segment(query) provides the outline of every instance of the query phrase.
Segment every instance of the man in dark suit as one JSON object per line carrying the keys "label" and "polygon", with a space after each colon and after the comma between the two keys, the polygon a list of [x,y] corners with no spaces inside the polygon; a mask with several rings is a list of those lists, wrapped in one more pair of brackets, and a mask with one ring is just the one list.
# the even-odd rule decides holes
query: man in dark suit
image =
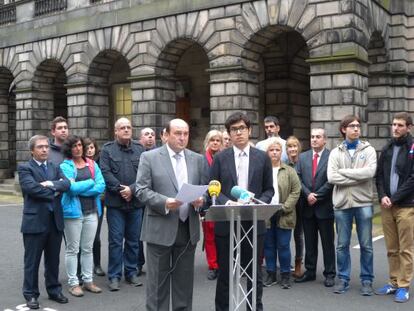
{"label": "man in dark suit", "polygon": [[174,119],[166,126],[166,135],[167,141],[164,146],[142,153],[136,180],[136,189],[135,196],[146,205],[141,235],[141,240],[147,242],[147,268],[146,311],[168,311],[171,297],[172,310],[192,310],[194,264],[195,251],[200,232],[199,217],[195,210],[203,206],[204,200],[202,196],[190,204],[183,204],[175,198],[179,190],[184,183],[199,185],[207,184],[207,167],[203,157],[187,149],[189,134],[189,126],[184,120]]}
{"label": "man in dark suit", "polygon": [[[221,182],[222,189],[220,194],[216,201],[217,204],[237,204],[236,199],[231,196],[231,189],[237,185],[255,194],[256,198],[264,202],[269,203],[274,195],[272,171],[272,167],[270,159],[265,153],[249,145],[249,137],[251,133],[250,122],[246,114],[237,112],[227,118],[225,125],[233,146],[224,150],[215,156],[213,164],[211,168],[211,179],[217,180]],[[216,311],[229,310],[229,268],[230,226],[229,222],[216,222],[215,227],[215,235],[219,269],[219,273],[217,281],[215,303]],[[266,229],[264,221],[259,221],[258,226],[257,248],[258,258],[263,252]],[[260,264],[258,259],[257,274],[257,310],[263,310],[262,298],[263,288]],[[252,257],[252,249],[249,243],[242,243],[242,264],[248,263]],[[243,222],[242,225],[246,229],[252,226],[252,222]],[[247,283],[248,291],[252,285],[249,279]],[[248,267],[249,275],[252,271],[251,266]],[[250,295],[249,300],[251,304],[252,298]]]}
{"label": "man in dark suit", "polygon": [[24,198],[24,204],[21,230],[23,234],[24,250],[24,273],[23,294],[30,309],[39,309],[38,271],[41,258],[44,252],[45,276],[45,283],[49,298],[59,303],[67,303],[68,299],[62,294],[62,287],[58,280],[59,272],[59,257],[64,223],[59,193],[69,190],[70,182],[62,174],[59,167],[48,161],[49,148],[48,137],[35,134],[29,141],[29,147],[33,158],[27,163],[20,165],[18,169],[20,184]]}
{"label": "man in dark suit", "polygon": [[325,277],[324,286],[329,287],[334,286],[334,279],[336,274],[335,263],[334,230],[334,215],[332,201],[332,192],[333,186],[327,182],[327,165],[330,151],[325,148],[326,140],[325,130],[320,128],[311,129],[311,150],[300,154],[296,169],[301,180],[302,190],[301,197],[303,217],[303,222],[305,241],[305,265],[306,271],[303,276],[294,281],[298,283],[316,280],[316,273],[318,250],[318,231],[321,238],[323,253],[324,265],[325,269],[323,273]]}

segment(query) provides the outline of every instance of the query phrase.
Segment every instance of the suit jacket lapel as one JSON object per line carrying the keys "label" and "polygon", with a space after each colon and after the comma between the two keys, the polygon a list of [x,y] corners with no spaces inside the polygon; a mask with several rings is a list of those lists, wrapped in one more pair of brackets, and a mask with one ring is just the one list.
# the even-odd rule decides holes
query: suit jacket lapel
{"label": "suit jacket lapel", "polygon": [[304,165],[306,165],[306,169],[302,172],[307,175],[305,177],[309,186],[312,186],[312,174],[313,156],[313,152],[311,148],[307,153],[305,158],[305,162]]}
{"label": "suit jacket lapel", "polygon": [[[256,160],[257,162],[256,151],[255,149],[251,147],[250,149],[249,156],[249,164],[248,181],[248,188],[250,189],[253,176],[254,176],[254,170],[256,166],[255,163]],[[246,190],[248,190],[247,188]]]}
{"label": "suit jacket lapel", "polygon": [[36,179],[36,180],[40,182],[48,180],[45,178],[47,177],[44,173],[38,164],[32,159],[30,161],[31,166],[32,166],[37,174]]}
{"label": "suit jacket lapel", "polygon": [[160,151],[161,163],[164,163],[165,171],[166,169],[167,174],[171,180],[176,190],[178,191],[178,186],[176,178],[172,164],[168,151],[166,146],[164,144],[164,146],[160,148]]}
{"label": "suit jacket lapel", "polygon": [[229,166],[228,167],[230,171],[234,186],[235,185],[237,185],[237,172],[235,164],[234,150],[231,146],[228,150],[230,151],[226,154],[227,158],[226,164],[227,162]]}
{"label": "suit jacket lapel", "polygon": [[327,161],[328,159],[328,154],[325,149],[322,153],[321,157],[318,164],[317,170],[315,175],[315,179],[316,179],[318,174]]}
{"label": "suit jacket lapel", "polygon": [[188,183],[191,184],[196,184],[194,180],[195,179],[195,175],[196,163],[194,163],[194,159],[190,152],[186,149],[184,151],[185,155],[185,159],[187,168],[187,173]]}

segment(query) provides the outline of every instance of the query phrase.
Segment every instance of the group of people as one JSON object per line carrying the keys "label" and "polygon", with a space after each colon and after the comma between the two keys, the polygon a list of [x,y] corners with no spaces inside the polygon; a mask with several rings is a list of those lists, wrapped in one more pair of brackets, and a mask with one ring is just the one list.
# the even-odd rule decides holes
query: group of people
{"label": "group of people", "polygon": [[[267,221],[259,221],[257,233],[257,267],[248,264],[253,255],[251,246],[245,241],[241,246],[242,263],[250,274],[256,268],[256,310],[263,310],[262,289],[278,283],[284,289],[291,288],[292,257],[290,247],[292,232],[295,244],[294,283],[315,281],[318,252],[318,233],[321,238],[324,266],[325,287],[334,287],[334,293],[343,294],[349,289],[351,271],[350,246],[352,227],[354,219],[360,247],[360,293],[364,296],[393,294],[396,302],[409,301],[409,289],[413,274],[414,238],[414,170],[413,164],[414,146],[410,132],[412,120],[408,113],[395,113],[391,127],[392,137],[382,151],[378,161],[375,149],[366,141],[361,140],[361,122],[358,116],[350,115],[340,120],[339,131],[344,139],[331,152],[326,148],[327,136],[324,128],[311,128],[310,150],[303,152],[298,138],[291,136],[285,141],[279,136],[280,128],[279,120],[271,115],[263,120],[267,138],[254,146],[250,141],[251,123],[246,113],[237,112],[226,118],[225,131],[211,130],[206,134],[203,155],[187,150],[190,132],[188,124],[182,119],[172,119],[160,134],[163,145],[157,148],[155,131],[149,128],[141,129],[139,141],[132,140],[132,125],[126,117],[115,122],[115,140],[104,144],[100,152],[93,139],[69,135],[68,122],[60,116],[53,120],[51,130],[52,139],[37,134],[28,141],[32,159],[18,168],[19,179],[24,199],[23,217],[21,229],[25,248],[23,294],[30,309],[39,309],[38,270],[41,256],[44,252],[46,289],[50,299],[60,303],[68,303],[58,279],[60,243],[65,236],[65,263],[69,294],[80,298],[86,291],[97,294],[103,291],[93,281],[93,275],[106,275],[100,264],[100,231],[105,205],[108,228],[108,284],[110,292],[120,290],[122,277],[132,286],[142,286],[140,278],[146,263],[146,310],[170,310],[192,310],[195,248],[200,238],[200,216],[211,204],[211,198],[206,194],[190,203],[178,202],[176,195],[183,184],[206,185],[211,179],[221,182],[221,191],[215,202],[221,205],[241,204],[231,194],[232,187],[238,186],[255,194],[255,198],[266,203],[282,204],[283,208]],[[216,281],[215,310],[229,310],[229,268],[230,226],[228,222],[202,221],[203,242],[208,268],[207,279]],[[388,256],[390,278],[386,286],[373,290],[372,224],[375,177]],[[252,224],[247,221],[241,223],[246,231]],[[277,257],[279,261],[280,279],[277,274]],[[250,294],[247,308],[252,309]],[[247,290],[253,286],[247,278]],[[262,276],[262,264],[267,272]],[[336,249],[334,223],[336,227]],[[143,241],[146,245],[145,257]]]}

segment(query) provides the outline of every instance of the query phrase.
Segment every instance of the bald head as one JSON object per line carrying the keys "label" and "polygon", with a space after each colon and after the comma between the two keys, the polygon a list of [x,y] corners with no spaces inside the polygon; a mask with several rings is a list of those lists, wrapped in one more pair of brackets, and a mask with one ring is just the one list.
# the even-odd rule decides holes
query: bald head
{"label": "bald head", "polygon": [[143,145],[146,150],[152,149],[155,145],[155,133],[153,129],[149,128],[145,128],[140,131],[140,137],[139,142]]}
{"label": "bald head", "polygon": [[180,119],[172,119],[168,124],[166,128],[166,132],[167,142],[168,146],[177,153],[183,150],[187,147],[189,138],[189,126],[184,120]]}

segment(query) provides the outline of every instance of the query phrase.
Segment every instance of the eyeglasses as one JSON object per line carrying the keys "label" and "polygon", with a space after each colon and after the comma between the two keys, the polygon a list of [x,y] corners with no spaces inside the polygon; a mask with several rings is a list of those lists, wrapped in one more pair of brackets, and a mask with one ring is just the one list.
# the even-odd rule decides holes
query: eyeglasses
{"label": "eyeglasses", "polygon": [[237,127],[231,127],[230,130],[231,133],[236,134],[240,131],[241,133],[245,132],[248,128],[247,126],[241,126]]}
{"label": "eyeglasses", "polygon": [[360,129],[361,127],[361,125],[359,124],[350,124],[346,127],[349,128],[353,128]]}

